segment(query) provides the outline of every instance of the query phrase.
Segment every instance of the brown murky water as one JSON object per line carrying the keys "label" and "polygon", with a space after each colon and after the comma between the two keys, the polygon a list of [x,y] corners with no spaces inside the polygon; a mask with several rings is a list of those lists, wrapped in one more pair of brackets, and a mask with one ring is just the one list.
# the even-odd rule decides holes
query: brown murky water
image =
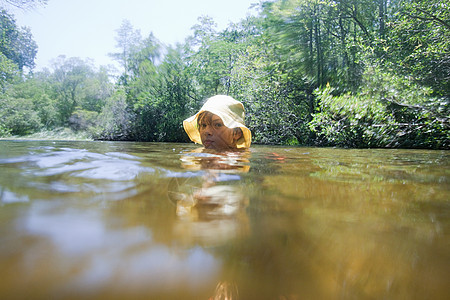
{"label": "brown murky water", "polygon": [[444,299],[450,295],[450,152],[413,150],[355,150],[254,146],[246,153],[205,153],[192,144],[23,141],[0,141],[0,298],[5,299],[21,298],[36,299],[121,299],[125,298],[160,299],[225,299],[226,294],[231,299]]}

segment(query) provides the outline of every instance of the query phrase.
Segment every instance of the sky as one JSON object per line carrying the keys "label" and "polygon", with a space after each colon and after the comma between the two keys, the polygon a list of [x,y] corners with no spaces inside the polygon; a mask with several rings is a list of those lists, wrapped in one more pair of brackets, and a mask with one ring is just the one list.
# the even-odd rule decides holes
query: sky
{"label": "sky", "polygon": [[198,23],[198,16],[211,16],[218,26],[218,30],[225,29],[230,22],[237,22],[251,14],[255,14],[255,10],[249,8],[253,2],[258,4],[259,0],[49,0],[46,6],[30,10],[10,10],[20,27],[25,26],[30,28],[34,39],[38,46],[38,51],[35,62],[37,71],[51,67],[51,61],[61,55],[68,57],[91,58],[96,66],[114,64],[108,54],[118,51],[115,39],[117,35],[116,31],[125,19],[130,21],[134,28],[141,31],[141,35],[145,39],[152,31],[156,38],[166,45],[172,45],[183,42],[188,35],[192,34],[191,27]]}

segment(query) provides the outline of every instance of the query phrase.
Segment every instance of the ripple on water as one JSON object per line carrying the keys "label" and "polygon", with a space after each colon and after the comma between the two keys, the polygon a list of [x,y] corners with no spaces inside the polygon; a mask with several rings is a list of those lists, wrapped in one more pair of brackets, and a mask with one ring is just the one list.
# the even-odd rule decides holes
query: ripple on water
{"label": "ripple on water", "polygon": [[14,203],[28,202],[29,201],[29,197],[26,195],[20,195],[6,189],[0,189],[0,199],[1,203],[7,204]]}
{"label": "ripple on water", "polygon": [[58,151],[49,153],[37,154],[31,159],[17,158],[9,162],[18,162],[31,161],[39,168],[35,169],[28,169],[27,171],[38,177],[45,176],[51,176],[67,174],[71,176],[92,179],[96,179],[120,181],[124,181],[131,180],[141,173],[153,173],[155,169],[142,166],[138,157],[132,155],[114,152],[110,152],[103,154],[93,153],[83,149],[77,149],[63,148]]}

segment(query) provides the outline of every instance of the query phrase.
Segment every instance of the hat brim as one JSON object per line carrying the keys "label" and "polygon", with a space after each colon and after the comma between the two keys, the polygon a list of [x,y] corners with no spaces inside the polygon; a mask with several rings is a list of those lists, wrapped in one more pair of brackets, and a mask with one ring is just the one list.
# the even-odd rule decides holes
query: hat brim
{"label": "hat brim", "polygon": [[190,117],[183,121],[183,126],[190,139],[194,142],[198,144],[202,144],[200,133],[198,129],[198,117],[203,111],[208,111],[220,117],[224,123],[228,128],[241,128],[243,134],[241,138],[237,140],[236,145],[237,148],[249,148],[251,144],[251,131],[243,124],[235,121],[225,114],[218,110],[209,109],[207,110],[201,110],[195,115]]}

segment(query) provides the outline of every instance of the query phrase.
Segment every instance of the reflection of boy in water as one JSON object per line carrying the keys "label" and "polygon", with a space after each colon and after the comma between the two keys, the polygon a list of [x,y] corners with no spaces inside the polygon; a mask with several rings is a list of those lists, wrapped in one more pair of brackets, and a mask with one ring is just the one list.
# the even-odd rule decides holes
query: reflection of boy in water
{"label": "reflection of boy in water", "polygon": [[221,95],[211,97],[207,100],[198,113],[188,119],[184,120],[183,125],[186,132],[192,141],[196,143],[201,144],[207,149],[224,150],[234,150],[244,148],[249,148],[251,143],[251,132],[244,124],[245,111],[242,103],[229,96]]}

